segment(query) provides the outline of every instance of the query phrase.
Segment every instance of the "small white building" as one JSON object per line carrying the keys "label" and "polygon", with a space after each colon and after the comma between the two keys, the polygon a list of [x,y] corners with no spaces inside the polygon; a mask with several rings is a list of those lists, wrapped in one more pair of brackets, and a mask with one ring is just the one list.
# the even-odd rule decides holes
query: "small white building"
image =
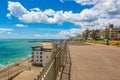
{"label": "small white building", "polygon": [[46,66],[46,65],[50,60],[52,56],[53,47],[52,43],[48,42],[50,43],[47,42],[43,42],[45,43],[42,43],[42,45],[34,46],[32,46],[32,64],[38,66],[44,66],[42,67]]}

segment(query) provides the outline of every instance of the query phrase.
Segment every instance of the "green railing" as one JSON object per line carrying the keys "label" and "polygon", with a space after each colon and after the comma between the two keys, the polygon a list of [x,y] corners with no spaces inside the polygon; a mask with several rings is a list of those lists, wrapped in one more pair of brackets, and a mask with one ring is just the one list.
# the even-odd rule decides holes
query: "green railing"
{"label": "green railing", "polygon": [[44,66],[44,69],[39,73],[41,74],[37,75],[37,78],[33,80],[61,80],[61,77],[62,71],[65,65],[67,58],[67,42],[63,41],[65,42],[62,42],[60,47],[54,50],[53,53],[51,60],[49,62],[45,68]]}

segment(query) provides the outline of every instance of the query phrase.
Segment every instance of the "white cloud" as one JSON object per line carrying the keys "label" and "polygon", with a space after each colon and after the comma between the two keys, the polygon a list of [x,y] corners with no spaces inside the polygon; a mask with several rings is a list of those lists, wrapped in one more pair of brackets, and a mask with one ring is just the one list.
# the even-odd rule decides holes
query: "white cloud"
{"label": "white cloud", "polygon": [[75,0],[60,0],[61,3],[68,2],[69,1],[70,2]]}
{"label": "white cloud", "polygon": [[65,0],[61,0],[59,1],[63,3],[64,1]]}
{"label": "white cloud", "polygon": [[49,39],[47,38],[52,39],[54,38],[57,39],[64,38],[62,39],[67,38],[69,38],[71,36],[77,36],[81,34],[81,29],[73,28],[69,30],[63,30],[56,34],[43,34],[45,35],[39,34],[34,34],[33,36],[37,38]]}
{"label": "white cloud", "polygon": [[82,31],[80,30],[82,29],[71,28],[73,29],[67,30],[62,30],[59,34],[59,35],[68,37],[72,36],[76,36],[80,35]]}
{"label": "white cloud", "polygon": [[9,28],[0,28],[0,31],[13,31],[13,29]]}
{"label": "white cloud", "polygon": [[83,5],[94,5],[102,2],[106,0],[75,0],[75,2],[80,4]]}
{"label": "white cloud", "polygon": [[34,11],[38,11],[39,13],[40,9],[38,8],[33,8],[29,10]]}
{"label": "white cloud", "polygon": [[17,24],[14,26],[22,28],[23,27],[28,27],[26,25],[22,24]]}
{"label": "white cloud", "polygon": [[44,15],[45,14],[49,16],[53,16],[55,13],[55,11],[51,9],[48,9],[44,11]]}
{"label": "white cloud", "polygon": [[24,22],[31,23],[45,23],[47,18],[47,16],[41,12],[30,12],[26,14],[24,14],[18,19]]}
{"label": "white cloud", "polygon": [[[92,29],[105,28],[108,23],[112,23],[117,27],[119,27],[120,15],[120,9],[119,4],[120,6],[120,0],[75,0],[75,2],[76,2],[83,5],[92,5],[90,4],[94,5],[93,7],[89,9],[85,9],[82,11],[78,13],[74,13],[71,11],[55,11],[51,9],[47,9],[44,11],[42,11],[38,8],[33,8],[30,10],[28,10],[22,6],[19,2],[15,2],[9,1],[8,3],[8,7],[9,13],[6,15],[9,17],[14,16],[16,17],[21,21],[28,23],[40,23],[55,24],[53,23],[61,24],[65,22],[69,22],[79,26],[81,26],[82,30],[87,29],[85,28]],[[69,31],[67,32],[62,32],[67,34]]]}
{"label": "white cloud", "polygon": [[14,30],[10,28],[0,28],[0,33],[8,32],[12,32]]}
{"label": "white cloud", "polygon": [[6,14],[10,16],[11,15],[15,15],[13,16],[19,17],[28,12],[19,2],[16,2],[8,1],[8,11],[9,9],[10,13]]}
{"label": "white cloud", "polygon": [[11,19],[11,15],[9,14],[5,15],[10,19]]}
{"label": "white cloud", "polygon": [[[95,3],[94,7],[89,9],[85,9],[79,14],[82,15],[83,15],[83,22],[74,22],[74,24],[81,26],[82,26],[82,28],[97,29],[104,28],[109,24],[107,23],[112,23],[116,26],[114,27],[120,27],[119,23],[120,19],[120,9],[119,4],[120,6],[120,0],[104,0],[106,1],[102,0],[98,0],[100,1],[97,3]],[[87,19],[85,22],[84,18]],[[87,0],[86,0],[86,1],[90,2]],[[90,21],[92,22],[87,22]],[[82,4],[81,2],[80,4]]]}
{"label": "white cloud", "polygon": [[41,37],[43,35],[39,34],[34,34],[35,37]]}
{"label": "white cloud", "polygon": [[11,35],[13,33],[11,32],[7,32],[7,34]]}

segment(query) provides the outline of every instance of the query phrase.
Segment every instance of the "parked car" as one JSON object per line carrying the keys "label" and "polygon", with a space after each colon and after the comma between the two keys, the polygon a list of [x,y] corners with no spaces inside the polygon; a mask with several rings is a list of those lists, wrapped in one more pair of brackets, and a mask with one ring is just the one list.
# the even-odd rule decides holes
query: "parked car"
{"label": "parked car", "polygon": [[112,40],[117,40],[117,38],[112,38]]}

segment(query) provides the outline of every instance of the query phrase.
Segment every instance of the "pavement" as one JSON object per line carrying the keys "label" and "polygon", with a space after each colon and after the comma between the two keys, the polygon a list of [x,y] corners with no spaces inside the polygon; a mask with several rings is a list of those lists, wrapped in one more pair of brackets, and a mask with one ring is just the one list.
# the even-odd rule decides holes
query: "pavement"
{"label": "pavement", "polygon": [[70,80],[71,68],[72,62],[71,64],[71,59],[70,52],[67,46],[67,58],[65,66],[63,69],[62,73],[61,80]]}
{"label": "pavement", "polygon": [[[93,44],[89,44],[81,42],[75,43],[76,42],[71,42],[69,46],[70,53],[71,57],[72,64],[71,69],[71,79],[68,80],[120,80],[120,47],[116,47],[101,45]],[[67,80],[69,79],[64,79]]]}
{"label": "pavement", "polygon": [[5,79],[3,78],[8,78],[8,77],[16,72],[22,71],[21,70],[26,68],[26,66],[18,66],[18,67],[12,70],[8,70],[8,71],[2,74],[0,74],[0,80]]}
{"label": "pavement", "polygon": [[33,80],[38,77],[36,76],[39,75],[42,70],[42,68],[41,67],[33,66],[31,64],[31,69],[30,70],[26,70],[21,73],[13,79],[11,80]]}
{"label": "pavement", "polygon": [[[30,59],[25,59],[27,60],[23,60],[19,62],[19,65],[16,65],[16,63],[12,65],[9,66],[2,71],[0,73],[0,80],[8,78],[11,78],[11,76],[15,77],[13,76],[19,73],[25,69],[28,68],[28,63]],[[11,68],[11,66],[12,66],[12,67]]]}

